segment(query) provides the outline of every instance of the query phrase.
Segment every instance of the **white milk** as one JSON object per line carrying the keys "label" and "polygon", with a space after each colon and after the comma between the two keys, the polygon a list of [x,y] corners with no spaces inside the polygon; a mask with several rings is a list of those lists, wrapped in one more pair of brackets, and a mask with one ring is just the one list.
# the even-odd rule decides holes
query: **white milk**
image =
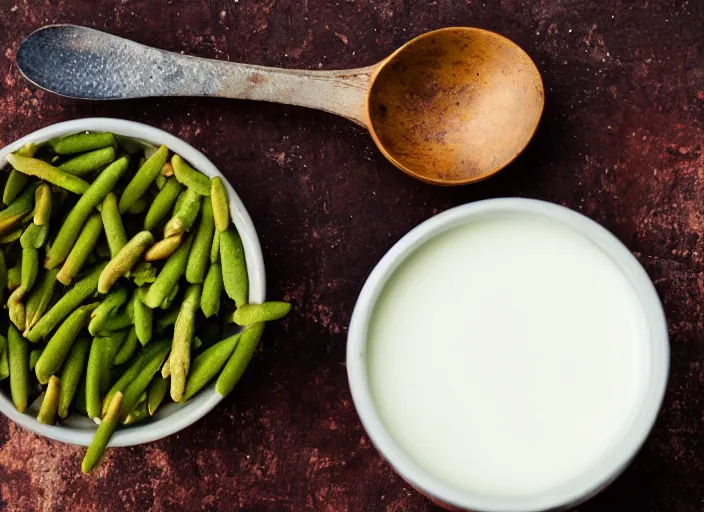
{"label": "white milk", "polygon": [[623,274],[600,249],[578,233],[555,222],[528,215],[515,215],[472,222],[441,234],[416,250],[391,276],[376,304],[369,330],[368,363],[371,390],[383,423],[398,446],[426,472],[456,487],[486,496],[505,497],[529,496],[550,489],[589,470],[606,452],[637,406],[643,338],[641,307]]}

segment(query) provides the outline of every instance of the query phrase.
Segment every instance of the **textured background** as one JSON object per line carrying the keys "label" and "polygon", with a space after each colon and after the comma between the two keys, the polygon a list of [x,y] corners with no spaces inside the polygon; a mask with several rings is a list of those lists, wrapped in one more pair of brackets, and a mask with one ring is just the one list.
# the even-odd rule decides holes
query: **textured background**
{"label": "textured background", "polygon": [[[204,151],[227,176],[244,200],[260,233],[268,271],[269,296],[289,298],[296,308],[287,320],[268,329],[261,350],[236,392],[198,424],[163,441],[111,452],[102,468],[92,478],[80,475],[81,450],[37,437],[0,418],[0,510],[230,510],[429,511],[437,509],[402,481],[377,454],[362,430],[350,399],[344,364],[346,331],[355,298],[373,265],[398,238],[423,220],[454,205],[495,196],[524,196],[556,202],[580,211],[612,230],[638,257],[654,281],[663,300],[670,324],[673,369],[663,411],[652,436],[627,472],[603,494],[579,508],[580,512],[638,511],[697,512],[704,510],[704,389],[702,296],[704,256],[703,182],[704,94],[704,2],[676,0],[605,1],[599,0],[386,0],[201,0],[104,0],[100,2],[0,0],[0,146],[49,123],[87,116],[121,117],[154,125],[183,138]],[[533,145],[509,168],[484,184],[444,190],[416,182],[387,164],[363,130],[345,120],[305,109],[266,104],[204,99],[145,100],[96,104],[59,99],[29,86],[12,65],[19,40],[41,25],[59,22],[86,24],[154,46],[200,56],[267,65],[309,69],[358,67],[376,62],[413,36],[443,26],[468,25],[493,29],[515,40],[534,58],[544,77],[548,103]]]}

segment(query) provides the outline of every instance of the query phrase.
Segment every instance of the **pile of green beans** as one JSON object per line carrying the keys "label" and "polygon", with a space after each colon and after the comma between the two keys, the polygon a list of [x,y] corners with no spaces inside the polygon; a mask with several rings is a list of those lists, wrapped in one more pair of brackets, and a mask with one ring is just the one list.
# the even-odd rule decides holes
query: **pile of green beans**
{"label": "pile of green beans", "polygon": [[[39,402],[38,421],[47,424],[59,423],[71,413],[86,415],[100,425],[81,465],[87,474],[100,462],[111,436],[120,423],[127,425],[152,417],[167,399],[183,404],[213,380],[218,394],[225,396],[233,390],[255,352],[266,322],[284,317],[291,307],[287,302],[248,303],[248,279],[243,243],[231,219],[227,192],[220,177],[210,179],[167,148],[128,143],[113,134],[84,132],[25,146],[8,156],[0,215],[0,299],[7,304],[7,316],[0,315],[0,354],[0,385],[9,391],[17,411],[24,412],[35,401]],[[221,338],[231,322],[243,328],[237,334]]]}

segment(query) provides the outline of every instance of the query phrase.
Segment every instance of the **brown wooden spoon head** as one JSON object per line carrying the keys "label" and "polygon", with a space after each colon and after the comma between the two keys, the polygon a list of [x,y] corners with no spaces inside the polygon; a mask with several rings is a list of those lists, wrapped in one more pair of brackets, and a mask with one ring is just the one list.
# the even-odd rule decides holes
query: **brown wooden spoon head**
{"label": "brown wooden spoon head", "polygon": [[442,185],[457,185],[475,182],[489,177],[510,163],[526,146],[535,132],[544,107],[544,90],[540,74],[530,57],[516,44],[500,35],[476,28],[447,28],[427,33],[410,41],[381,63],[372,79],[367,100],[368,128],[379,149],[395,165],[408,174],[426,182]]}

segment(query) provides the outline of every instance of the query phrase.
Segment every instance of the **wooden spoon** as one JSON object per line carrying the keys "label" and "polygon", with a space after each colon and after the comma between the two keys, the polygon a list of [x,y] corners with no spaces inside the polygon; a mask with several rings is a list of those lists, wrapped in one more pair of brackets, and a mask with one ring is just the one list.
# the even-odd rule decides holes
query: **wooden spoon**
{"label": "wooden spoon", "polygon": [[343,116],[367,128],[382,153],[401,170],[423,181],[441,185],[455,185],[475,182],[491,176],[512,161],[526,146],[536,130],[544,105],[544,91],[540,74],[529,56],[513,42],[495,33],[475,28],[447,28],[427,33],[412,40],[377,64],[359,69],[335,71],[288,70],[192,57],[156,49],[89,28],[71,25],[53,25],[36,30],[20,46],[16,60],[22,74],[37,86],[60,95],[74,98],[99,100],[163,96],[210,96],[267,101],[315,108]]}

